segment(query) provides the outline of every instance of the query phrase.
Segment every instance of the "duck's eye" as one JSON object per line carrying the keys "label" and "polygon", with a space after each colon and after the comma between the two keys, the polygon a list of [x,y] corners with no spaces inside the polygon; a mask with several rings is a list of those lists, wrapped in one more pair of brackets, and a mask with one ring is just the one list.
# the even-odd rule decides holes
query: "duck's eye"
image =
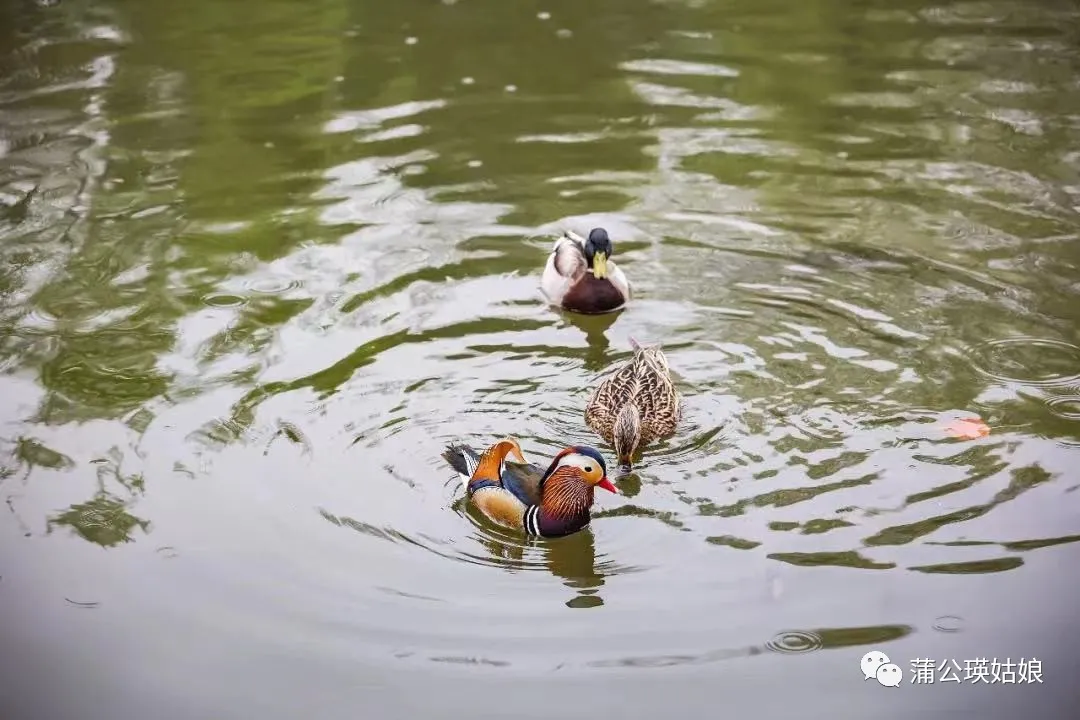
{"label": "duck's eye", "polygon": [[593,470],[592,466],[585,466],[584,470],[587,472],[592,472]]}

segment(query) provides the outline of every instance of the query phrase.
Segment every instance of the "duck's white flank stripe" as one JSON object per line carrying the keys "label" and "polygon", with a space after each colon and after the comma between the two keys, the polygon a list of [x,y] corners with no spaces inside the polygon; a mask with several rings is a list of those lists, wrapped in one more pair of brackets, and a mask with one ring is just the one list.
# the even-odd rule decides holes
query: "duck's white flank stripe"
{"label": "duck's white flank stripe", "polygon": [[541,536],[538,519],[539,506],[533,505],[526,509],[523,519],[523,524],[525,531],[529,534],[536,536]]}

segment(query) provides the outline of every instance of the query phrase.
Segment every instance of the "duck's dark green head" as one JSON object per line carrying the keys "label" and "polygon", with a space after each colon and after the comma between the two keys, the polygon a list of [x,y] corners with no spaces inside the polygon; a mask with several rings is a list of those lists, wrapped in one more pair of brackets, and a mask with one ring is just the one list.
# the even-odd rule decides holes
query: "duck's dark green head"
{"label": "duck's dark green head", "polygon": [[607,261],[613,253],[613,245],[606,230],[602,228],[594,228],[590,232],[585,244],[584,251],[589,266],[593,271],[594,276],[599,279],[605,278],[607,274]]}

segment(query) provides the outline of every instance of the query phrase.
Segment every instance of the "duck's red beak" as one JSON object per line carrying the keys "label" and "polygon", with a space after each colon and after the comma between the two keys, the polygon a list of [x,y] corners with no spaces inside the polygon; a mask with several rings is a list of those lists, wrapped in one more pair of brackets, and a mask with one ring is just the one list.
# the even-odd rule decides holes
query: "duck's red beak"
{"label": "duck's red beak", "polygon": [[618,490],[605,475],[601,480],[595,484],[600,487],[613,493],[618,494]]}

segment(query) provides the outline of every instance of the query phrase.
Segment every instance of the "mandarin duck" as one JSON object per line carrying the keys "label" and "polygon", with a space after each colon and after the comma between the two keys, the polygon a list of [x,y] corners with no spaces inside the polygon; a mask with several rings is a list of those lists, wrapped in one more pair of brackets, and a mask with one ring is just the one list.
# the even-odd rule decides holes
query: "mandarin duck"
{"label": "mandarin duck", "polygon": [[[606,476],[606,463],[598,450],[585,446],[567,447],[557,454],[546,469],[539,465],[527,463],[516,440],[507,438],[494,444],[481,454],[466,445],[452,444],[447,446],[442,456],[461,477],[469,499],[484,515],[499,525],[537,537],[552,538],[570,535],[588,526],[591,520],[590,509],[594,501],[594,487],[598,486],[613,493],[619,492]],[[511,453],[522,462],[516,463],[505,459]]]}
{"label": "mandarin duck", "polygon": [[585,314],[601,314],[615,311],[625,306],[631,297],[630,283],[624,273],[610,258],[613,253],[613,246],[606,230],[602,228],[594,228],[586,240],[572,231],[566,231],[554,244],[541,278],[541,289],[550,303],[569,311]]}
{"label": "mandarin duck", "polygon": [[659,344],[643,347],[635,339],[629,338],[635,353],[632,359],[602,380],[592,391],[586,405],[585,423],[613,446],[621,466],[626,471],[631,470],[631,461],[633,454],[653,441],[673,434],[682,416],[682,400],[671,377],[667,359]]}

